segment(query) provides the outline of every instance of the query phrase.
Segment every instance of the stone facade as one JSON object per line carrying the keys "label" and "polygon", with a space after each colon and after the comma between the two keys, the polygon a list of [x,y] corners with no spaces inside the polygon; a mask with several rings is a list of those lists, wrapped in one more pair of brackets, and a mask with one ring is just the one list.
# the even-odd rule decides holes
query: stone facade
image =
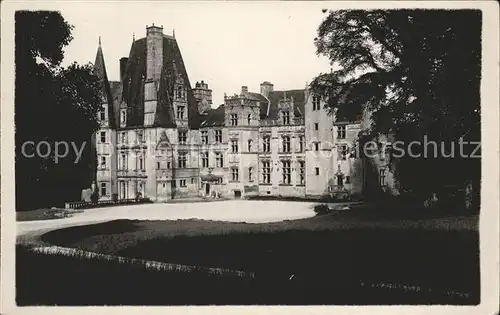
{"label": "stone facade", "polygon": [[212,109],[212,91],[203,80],[191,88],[175,37],[164,35],[161,27],[147,27],[146,39],[134,40],[129,58],[120,58],[121,82],[107,82],[103,55],[100,43],[96,59],[96,72],[103,84],[103,110],[99,114],[101,128],[95,136],[98,159],[98,166],[96,179],[101,199],[146,197],[159,202],[177,198],[214,195],[230,198],[257,196],[321,197],[330,195],[347,196],[361,195],[364,183],[363,164],[359,158],[349,153],[355,145],[362,124],[334,122],[333,117],[327,113],[321,100],[310,93],[308,88],[276,92],[272,83],[265,81],[261,84],[259,93],[249,92],[245,85],[239,93],[224,98],[224,104]]}

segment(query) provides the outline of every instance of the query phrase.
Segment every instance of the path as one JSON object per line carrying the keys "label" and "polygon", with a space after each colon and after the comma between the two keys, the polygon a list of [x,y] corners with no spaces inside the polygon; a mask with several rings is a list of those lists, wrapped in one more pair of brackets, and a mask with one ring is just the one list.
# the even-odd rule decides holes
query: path
{"label": "path", "polygon": [[266,201],[232,200],[217,202],[195,203],[147,204],[137,205],[117,206],[93,209],[89,209],[67,218],[48,220],[17,222],[17,235],[38,234],[51,230],[73,226],[104,222],[118,219],[141,220],[171,220],[194,219],[235,222],[258,223],[275,222],[287,220],[293,220],[311,217],[315,215],[313,207],[316,203],[310,202]]}

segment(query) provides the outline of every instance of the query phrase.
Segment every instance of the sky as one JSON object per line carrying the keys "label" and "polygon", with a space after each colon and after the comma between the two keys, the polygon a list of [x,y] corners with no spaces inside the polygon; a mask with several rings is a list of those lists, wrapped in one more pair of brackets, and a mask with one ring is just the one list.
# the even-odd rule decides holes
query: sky
{"label": "sky", "polygon": [[74,62],[83,63],[94,62],[100,36],[109,80],[119,80],[119,58],[128,56],[134,33],[136,40],[146,36],[146,25],[163,25],[164,34],[171,35],[175,28],[175,35],[182,53],[191,85],[198,81],[204,80],[213,91],[213,107],[222,104],[224,93],[231,95],[239,93],[243,85],[248,86],[249,91],[259,92],[262,81],[270,81],[276,90],[304,88],[318,73],[330,71],[329,61],[324,57],[317,56],[314,41],[318,27],[325,16],[321,9],[328,8],[328,3],[322,2],[193,2],[168,1],[162,2],[88,2],[69,2],[52,4],[74,28],[72,34],[74,38],[66,48],[63,66]]}

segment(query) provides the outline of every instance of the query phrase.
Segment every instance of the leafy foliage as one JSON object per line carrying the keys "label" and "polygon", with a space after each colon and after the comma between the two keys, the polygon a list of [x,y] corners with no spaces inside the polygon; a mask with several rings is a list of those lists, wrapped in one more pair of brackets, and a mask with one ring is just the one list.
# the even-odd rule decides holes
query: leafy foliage
{"label": "leafy foliage", "polygon": [[[69,200],[79,200],[81,189],[89,187],[93,175],[91,169],[93,161],[91,139],[94,131],[98,129],[97,113],[101,106],[99,83],[97,77],[92,74],[92,65],[79,65],[75,63],[66,68],[60,66],[63,59],[63,49],[72,39],[71,32],[72,28],[58,12],[46,11],[18,11],[15,16],[16,72],[15,107],[16,140],[16,201],[18,209],[28,209],[49,206],[62,205]],[[23,156],[23,148],[28,155],[35,154],[35,146],[43,140],[50,144],[51,154],[44,158],[36,154],[32,157]],[[69,145],[68,155],[56,162],[54,158],[55,143],[64,141]],[[82,159],[75,164],[76,156],[73,144],[78,150],[84,145]],[[44,155],[47,148],[41,145],[40,150]],[[22,146],[28,141],[32,141],[34,145]],[[60,144],[60,152],[64,153],[64,146]]]}
{"label": "leafy foliage", "polygon": [[[458,142],[461,137],[466,141],[480,141],[480,97],[479,93],[481,62],[481,12],[473,10],[383,10],[366,11],[360,10],[323,11],[327,15],[318,29],[318,36],[315,40],[318,55],[325,55],[338,70],[319,74],[312,83],[313,91],[321,95],[326,102],[326,106],[339,120],[358,121],[368,112],[371,117],[367,135],[370,139],[381,134],[393,134],[396,141],[403,141],[406,145],[414,140],[423,142],[424,136],[430,141],[436,141],[438,145],[437,156],[417,158],[406,155],[393,163],[398,163],[396,175],[403,191],[407,190],[426,196],[433,193],[443,193],[443,187],[450,185],[462,187],[466,181],[474,181],[474,187],[479,188],[480,172],[480,160],[459,156]],[[451,159],[443,157],[440,151],[440,142],[445,144],[446,152],[450,151],[453,141],[455,157]],[[475,146],[464,146],[464,154],[471,154]],[[423,145],[417,149],[421,154],[424,149]]]}

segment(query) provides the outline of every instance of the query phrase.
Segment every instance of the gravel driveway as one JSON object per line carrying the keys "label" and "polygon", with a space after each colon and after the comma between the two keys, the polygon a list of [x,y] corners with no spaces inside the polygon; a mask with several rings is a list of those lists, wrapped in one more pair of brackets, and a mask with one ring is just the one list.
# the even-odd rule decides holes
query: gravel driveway
{"label": "gravel driveway", "polygon": [[17,235],[36,234],[59,228],[103,222],[119,219],[142,220],[171,220],[194,219],[235,222],[258,223],[277,222],[287,220],[293,220],[311,217],[315,215],[313,208],[315,203],[304,202],[272,201],[231,200],[218,202],[163,204],[152,204],[117,206],[86,210],[67,218],[50,220],[17,222]]}

